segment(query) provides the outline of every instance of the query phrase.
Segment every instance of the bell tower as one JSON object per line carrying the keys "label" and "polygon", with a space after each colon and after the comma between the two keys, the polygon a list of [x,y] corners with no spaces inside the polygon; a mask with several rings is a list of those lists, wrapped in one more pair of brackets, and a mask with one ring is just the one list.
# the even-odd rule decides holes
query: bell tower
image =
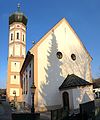
{"label": "bell tower", "polygon": [[18,4],[18,8],[17,12],[14,13],[9,16],[9,37],[8,46],[9,50],[8,55],[8,63],[7,80],[7,97],[8,101],[14,100],[14,97],[16,93],[17,102],[21,102],[22,100],[22,93],[20,77],[20,70],[21,68],[26,55],[26,32],[27,18],[20,10],[20,4]]}

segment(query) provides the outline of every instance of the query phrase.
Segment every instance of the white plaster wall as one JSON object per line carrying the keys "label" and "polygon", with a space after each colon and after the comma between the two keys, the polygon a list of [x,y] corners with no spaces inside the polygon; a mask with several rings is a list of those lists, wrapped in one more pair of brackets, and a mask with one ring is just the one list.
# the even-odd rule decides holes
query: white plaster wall
{"label": "white plaster wall", "polygon": [[26,31],[26,27],[22,25],[21,28],[25,31]]}
{"label": "white plaster wall", "polygon": [[[89,63],[87,66],[86,77],[86,79],[88,82],[92,82],[93,84],[92,78],[91,69],[91,65]],[[90,81],[90,80],[91,80],[92,81]]]}
{"label": "white plaster wall", "polygon": [[22,46],[22,54],[25,58],[25,48],[26,47]]}
{"label": "white plaster wall", "polygon": [[19,44],[15,44],[15,56],[20,56],[20,45]]}
{"label": "white plaster wall", "polygon": [[[31,99],[32,95],[31,97],[31,91],[30,87],[32,86],[33,80],[33,63],[32,59],[26,68],[23,74],[23,80],[25,76],[25,85],[25,87],[23,83],[23,89],[24,87],[26,91],[26,79],[25,75],[26,77],[26,73],[27,75],[28,79],[27,77],[28,81],[28,89],[27,94],[23,94],[24,100],[25,103],[29,105],[33,104],[32,103],[31,101],[32,97]],[[31,78],[29,78],[29,72],[31,69]],[[31,63],[31,67],[30,69],[30,65]],[[27,72],[26,71],[27,68]],[[24,91],[23,90],[23,92],[24,92]]]}
{"label": "white plaster wall", "polygon": [[73,93],[72,89],[68,89],[70,90],[67,90],[69,94],[69,109],[72,110],[73,110],[74,106],[73,102],[73,98],[72,93]]}
{"label": "white plaster wall", "polygon": [[16,91],[16,96],[19,96],[19,89],[17,88],[10,88],[10,96],[15,96],[13,93],[13,91]]}
{"label": "white plaster wall", "polygon": [[10,45],[9,48],[9,56],[10,58],[12,54],[13,57],[13,47],[14,49],[13,45]]}
{"label": "white plaster wall", "polygon": [[[84,49],[80,43],[78,39],[71,30],[68,25],[64,22],[56,29],[56,30],[46,38],[45,39],[39,46],[38,49],[38,87],[39,91],[38,98],[38,105],[39,107],[43,106],[47,106],[58,105],[62,104],[61,101],[61,95],[59,91],[59,87],[65,79],[66,78],[68,74],[72,74],[73,73],[80,77],[84,79],[86,79],[87,71],[89,71],[89,68],[87,67],[90,62],[90,59],[87,53]],[[63,58],[59,60],[56,56],[57,51],[58,51],[62,52],[63,56]],[[71,55],[73,52],[76,56],[76,61],[74,61],[71,59]],[[91,78],[88,77],[88,81],[91,81]]]}
{"label": "white plaster wall", "polygon": [[18,75],[16,75],[16,79],[15,80],[14,75],[11,75],[11,77],[10,84],[14,84],[19,85],[20,83],[20,76]]}
{"label": "white plaster wall", "polygon": [[91,101],[95,100],[94,99],[94,95],[92,90],[92,86],[88,86],[84,87],[79,87],[75,89],[73,89],[73,97],[74,109],[78,109],[79,108],[79,104],[85,103]]}
{"label": "white plaster wall", "polygon": [[74,89],[73,90],[73,94],[72,92],[73,98],[74,109],[79,109],[79,104],[81,103],[80,99],[82,99],[83,95],[81,93],[80,89],[76,89],[78,88]]}
{"label": "white plaster wall", "polygon": [[20,72],[20,62],[11,62],[11,72]]}
{"label": "white plaster wall", "polygon": [[14,25],[10,25],[10,30],[14,29]]}

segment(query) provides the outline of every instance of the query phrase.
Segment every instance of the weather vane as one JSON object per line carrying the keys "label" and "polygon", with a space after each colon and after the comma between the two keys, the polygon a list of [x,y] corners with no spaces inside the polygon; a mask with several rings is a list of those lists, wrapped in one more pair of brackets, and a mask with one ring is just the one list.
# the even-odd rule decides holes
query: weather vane
{"label": "weather vane", "polygon": [[18,12],[20,12],[20,3],[18,3],[17,8],[18,8]]}

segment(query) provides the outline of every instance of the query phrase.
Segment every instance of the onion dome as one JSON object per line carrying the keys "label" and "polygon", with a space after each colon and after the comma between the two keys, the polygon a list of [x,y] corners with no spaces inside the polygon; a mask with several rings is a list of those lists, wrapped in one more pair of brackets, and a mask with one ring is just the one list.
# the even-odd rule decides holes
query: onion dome
{"label": "onion dome", "polygon": [[27,17],[23,14],[25,13],[20,12],[20,4],[18,4],[18,11],[10,15],[9,20],[9,25],[15,22],[20,22],[24,24],[26,27],[27,21]]}

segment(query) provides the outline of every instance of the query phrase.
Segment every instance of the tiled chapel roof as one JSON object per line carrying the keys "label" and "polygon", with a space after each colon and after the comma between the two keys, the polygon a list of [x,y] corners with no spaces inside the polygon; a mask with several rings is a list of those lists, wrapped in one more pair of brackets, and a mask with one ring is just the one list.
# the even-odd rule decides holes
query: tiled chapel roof
{"label": "tiled chapel roof", "polygon": [[93,84],[79,77],[74,74],[70,74],[72,75],[68,75],[62,84],[59,88],[59,90],[70,89],[75,87],[80,86],[92,85]]}
{"label": "tiled chapel roof", "polygon": [[21,69],[20,71],[21,75],[26,68],[31,60],[33,59],[34,55],[32,54],[28,51],[25,59]]}
{"label": "tiled chapel roof", "polygon": [[100,78],[96,78],[98,79],[93,79],[93,88],[100,88]]}

